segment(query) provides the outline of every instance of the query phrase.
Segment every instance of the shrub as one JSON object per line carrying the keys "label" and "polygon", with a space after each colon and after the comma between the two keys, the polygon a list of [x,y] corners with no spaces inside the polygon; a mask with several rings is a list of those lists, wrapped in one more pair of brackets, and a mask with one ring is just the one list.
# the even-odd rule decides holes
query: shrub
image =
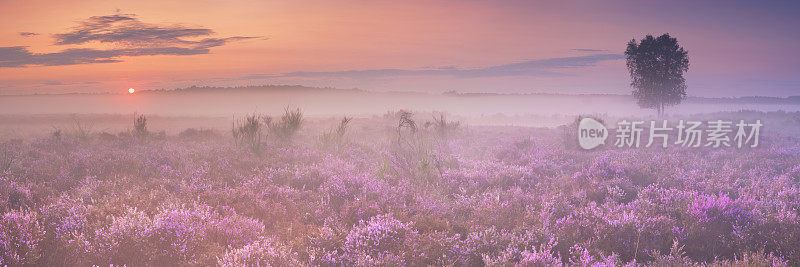
{"label": "shrub", "polygon": [[218,264],[225,267],[230,266],[298,266],[302,263],[296,258],[297,256],[290,247],[265,238],[246,245],[240,248],[230,250],[218,259]]}
{"label": "shrub", "polygon": [[409,224],[401,222],[393,217],[391,214],[376,215],[367,221],[362,221],[352,229],[346,238],[344,246],[346,251],[351,259],[356,259],[362,263],[392,263],[399,264],[409,247],[413,237],[416,233],[409,226]]}
{"label": "shrub", "polygon": [[152,234],[153,222],[151,218],[144,213],[134,208],[128,208],[122,216],[114,217],[109,226],[96,230],[93,242],[90,246],[88,251],[93,251],[93,262],[101,265],[116,264],[145,265],[151,257],[153,253],[151,247],[148,243]]}
{"label": "shrub", "polygon": [[33,265],[39,260],[43,253],[40,247],[40,243],[45,233],[38,223],[37,213],[26,210],[19,211],[13,210],[4,214],[0,220],[0,265]]}
{"label": "shrub", "polygon": [[347,232],[336,225],[331,226],[326,222],[323,226],[319,228],[309,236],[309,247],[307,247],[311,265],[318,266],[326,266],[341,265],[344,263],[342,247]]}
{"label": "shrub", "polygon": [[409,111],[404,110],[400,110],[397,114],[398,118],[397,131],[398,144],[399,143],[403,144],[405,136],[404,132],[407,131],[412,135],[417,132],[417,127],[416,123],[413,119],[413,113]]}
{"label": "shrub", "polygon": [[42,225],[46,233],[43,248],[48,253],[44,254],[44,265],[55,265],[59,264],[74,265],[84,265],[89,264],[89,258],[88,239],[93,233],[92,228],[88,220],[90,209],[79,201],[68,197],[60,197],[52,204],[42,208],[41,214],[43,218]]}
{"label": "shrub", "polygon": [[554,256],[549,250],[544,250],[539,249],[531,251],[526,250],[521,253],[522,257],[518,263],[519,265],[524,266],[558,266],[562,265],[562,260],[558,257]]}
{"label": "shrub", "polygon": [[754,252],[750,252],[746,251],[737,256],[732,260],[724,260],[718,259],[708,266],[716,267],[739,266],[766,266],[781,267],[790,266],[787,261],[776,256],[772,254],[767,254],[762,251]]}
{"label": "shrub", "polygon": [[246,147],[255,153],[261,153],[262,127],[262,120],[263,118],[255,114],[247,115],[244,120],[234,121],[232,129],[232,133],[235,143],[240,146]]}
{"label": "shrub", "polygon": [[6,141],[0,142],[0,175],[1,175],[7,172],[11,169],[13,165],[20,155],[21,149],[22,140],[13,140],[11,141]]}
{"label": "shrub", "polygon": [[17,210],[27,207],[31,201],[31,194],[30,189],[26,186],[21,185],[5,177],[0,176],[0,212],[4,212],[12,209]]}
{"label": "shrub", "polygon": [[263,223],[259,220],[247,217],[237,214],[232,209],[224,214],[214,214],[212,218],[207,222],[207,230],[208,240],[216,243],[223,247],[230,247],[237,248],[255,241],[264,233],[265,228]]}
{"label": "shrub", "polygon": [[449,143],[454,134],[458,132],[460,126],[460,122],[456,121],[448,121],[443,113],[438,118],[434,116],[433,121],[433,125],[439,147],[447,151],[450,151]]}
{"label": "shrub", "polygon": [[734,200],[725,195],[718,196],[710,195],[699,195],[690,205],[687,212],[688,218],[686,246],[686,252],[689,257],[697,261],[709,262],[718,257],[724,259],[733,259],[737,251],[745,251],[747,247],[746,240],[750,238],[756,224],[755,218],[750,209],[739,200]]}
{"label": "shrub", "polygon": [[674,240],[669,252],[669,254],[663,255],[658,251],[654,251],[651,256],[655,259],[650,263],[654,266],[687,266],[693,263],[685,254],[683,247],[679,244],[678,240]]}
{"label": "shrub", "polygon": [[284,113],[281,117],[279,122],[275,123],[269,123],[270,134],[274,136],[279,140],[285,142],[289,142],[295,136],[302,126],[303,120],[303,113],[299,108],[291,109],[288,107],[284,109]]}
{"label": "shrub", "polygon": [[142,139],[146,138],[149,135],[147,127],[147,119],[145,115],[134,115],[134,119],[133,136]]}
{"label": "shrub", "polygon": [[148,242],[152,247],[152,261],[161,265],[193,264],[200,263],[199,257],[203,252],[203,244],[206,238],[206,224],[212,219],[212,215],[208,209],[201,206],[193,208],[184,208],[170,207],[162,209],[159,213],[154,216],[152,229],[150,229]]}
{"label": "shrub", "polygon": [[353,119],[349,117],[344,117],[335,128],[325,133],[320,136],[320,141],[324,147],[328,148],[339,149],[342,145],[345,140],[345,134],[349,126],[349,122]]}
{"label": "shrub", "polygon": [[91,125],[88,125],[80,122],[77,117],[73,117],[73,123],[71,128],[68,132],[68,136],[82,141],[89,141],[92,137],[92,129]]}

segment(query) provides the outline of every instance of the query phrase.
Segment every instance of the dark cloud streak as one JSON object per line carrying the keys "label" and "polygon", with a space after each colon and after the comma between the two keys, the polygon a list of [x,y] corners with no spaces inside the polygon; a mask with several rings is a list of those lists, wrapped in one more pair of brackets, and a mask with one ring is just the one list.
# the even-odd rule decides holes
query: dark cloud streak
{"label": "dark cloud streak", "polygon": [[205,48],[158,47],[154,48],[118,49],[103,50],[79,48],[77,49],[68,49],[60,52],[39,54],[32,53],[25,47],[17,46],[19,47],[0,47],[0,67],[52,66],[56,66],[99,63],[110,63],[121,62],[120,57],[127,56],[131,57],[140,56],[167,55],[192,55],[205,54],[209,53],[209,49]]}
{"label": "dark cloud streak", "polygon": [[194,45],[205,41],[190,41],[183,38],[194,38],[213,35],[214,33],[211,29],[201,28],[190,28],[179,25],[175,25],[163,26],[143,23],[137,19],[134,15],[118,15],[98,16],[92,17],[82,23],[70,32],[53,35],[56,40],[56,45],[83,44],[95,41],[103,43],[110,43],[137,46],[170,45]]}
{"label": "dark cloud streak", "polygon": [[19,35],[23,37],[33,37],[39,35],[38,33],[30,32],[19,32]]}
{"label": "dark cloud streak", "polygon": [[586,52],[605,52],[609,50],[604,49],[572,49],[573,51]]}
{"label": "dark cloud streak", "polygon": [[162,26],[140,22],[134,15],[120,14],[107,16],[98,16],[92,17],[73,28],[70,32],[53,35],[56,45],[82,45],[95,42],[112,44],[119,48],[110,49],[74,48],[52,53],[36,53],[29,51],[25,46],[0,47],[0,67],[54,66],[121,62],[120,57],[152,56],[159,55],[197,55],[210,53],[210,48],[222,46],[230,42],[260,37],[248,37],[238,36],[221,38],[211,37],[214,33],[211,29],[201,28],[191,28],[179,25]]}
{"label": "dark cloud streak", "polygon": [[569,75],[556,70],[563,69],[576,68],[594,66],[597,62],[624,59],[622,54],[595,54],[584,56],[553,58],[534,60],[480,68],[461,68],[451,67],[435,69],[382,69],[360,70],[332,71],[325,72],[305,71],[293,72],[278,74],[255,74],[244,77],[246,79],[289,78],[300,77],[304,78],[313,77],[368,78],[394,77],[399,76],[451,76],[465,78],[514,76],[562,76]]}
{"label": "dark cloud streak", "polygon": [[83,85],[88,85],[101,84],[98,82],[71,82],[51,81],[43,81],[36,84],[43,86],[64,86]]}

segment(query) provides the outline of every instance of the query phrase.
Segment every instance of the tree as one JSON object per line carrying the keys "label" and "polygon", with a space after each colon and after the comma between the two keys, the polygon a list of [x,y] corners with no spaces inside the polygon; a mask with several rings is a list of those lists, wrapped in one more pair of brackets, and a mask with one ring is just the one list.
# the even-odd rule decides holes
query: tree
{"label": "tree", "polygon": [[677,39],[672,37],[668,33],[655,38],[651,35],[648,35],[638,43],[634,39],[629,42],[625,51],[627,67],[631,76],[631,86],[634,87],[633,95],[637,100],[639,106],[643,108],[652,108],[657,110],[659,116],[663,114],[665,107],[678,104],[686,97],[686,84],[683,75],[689,69],[689,60],[686,51],[677,43]]}

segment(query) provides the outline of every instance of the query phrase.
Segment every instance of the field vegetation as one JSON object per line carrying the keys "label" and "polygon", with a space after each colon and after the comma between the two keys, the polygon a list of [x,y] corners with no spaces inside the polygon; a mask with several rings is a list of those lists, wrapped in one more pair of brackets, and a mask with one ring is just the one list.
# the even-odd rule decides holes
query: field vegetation
{"label": "field vegetation", "polygon": [[109,133],[78,127],[27,138],[2,138],[0,152],[0,265],[84,266],[113,264],[170,266],[181,265],[264,266],[327,265],[454,265],[458,266],[629,265],[667,266],[690,265],[747,266],[800,265],[800,145],[796,127],[800,113],[738,113],[710,115],[717,117],[757,117],[765,119],[765,131],[757,148],[604,148],[585,151],[570,145],[572,138],[564,128],[543,128],[464,125],[446,116],[399,111],[372,118],[335,117],[324,121],[305,119],[301,110],[288,108],[275,120],[255,113],[235,120],[228,130],[191,128],[169,135],[147,124],[157,120],[138,115],[128,131]]}

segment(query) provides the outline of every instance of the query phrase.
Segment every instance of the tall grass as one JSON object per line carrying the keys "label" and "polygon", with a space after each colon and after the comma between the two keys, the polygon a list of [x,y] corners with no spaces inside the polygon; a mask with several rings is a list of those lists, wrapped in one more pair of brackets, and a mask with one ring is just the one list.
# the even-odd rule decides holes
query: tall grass
{"label": "tall grass", "polygon": [[[400,110],[397,114],[399,118],[397,128],[398,143],[408,142],[407,137],[409,135],[414,135],[417,131],[417,127],[416,123],[413,119],[413,113],[409,111],[404,110]],[[406,134],[403,132],[409,132]]]}
{"label": "tall grass", "polygon": [[92,136],[92,127],[83,123],[80,122],[77,118],[73,118],[73,124],[68,134],[70,137],[78,139],[84,141],[90,140]]}
{"label": "tall grass", "polygon": [[327,132],[322,134],[319,139],[323,146],[323,147],[337,149],[341,147],[345,142],[345,135],[352,119],[351,117],[344,117],[339,123],[336,127]]}
{"label": "tall grass", "polygon": [[141,139],[144,139],[148,137],[149,133],[147,127],[147,119],[145,115],[140,115],[134,114],[134,125],[132,133],[134,137]]}
{"label": "tall grass", "polygon": [[460,122],[456,121],[448,120],[443,113],[439,115],[439,117],[433,116],[433,121],[431,124],[436,137],[436,142],[440,149],[447,151],[451,149],[449,147],[451,138],[459,131],[460,127]]}
{"label": "tall grass", "polygon": [[413,117],[413,113],[405,110],[401,110],[395,113],[398,121],[396,128],[397,141],[391,146],[384,171],[388,170],[397,177],[411,178],[414,183],[419,186],[426,186],[439,182],[443,171],[443,164],[440,153],[435,147],[429,132],[421,131]]}
{"label": "tall grass", "polygon": [[300,129],[302,127],[303,119],[303,113],[299,108],[291,109],[288,106],[278,122],[271,122],[267,124],[269,128],[270,135],[274,136],[278,140],[284,142],[291,142],[291,141]]}
{"label": "tall grass", "polygon": [[10,140],[12,141],[7,141],[0,143],[0,175],[5,173],[10,170],[12,165],[20,154],[19,150],[21,149],[21,145],[22,141],[20,140]]}
{"label": "tall grass", "polygon": [[252,114],[247,116],[242,120],[234,120],[232,128],[232,134],[236,145],[248,148],[253,152],[258,154],[263,151],[261,147],[263,123],[262,122],[262,117],[256,114]]}

